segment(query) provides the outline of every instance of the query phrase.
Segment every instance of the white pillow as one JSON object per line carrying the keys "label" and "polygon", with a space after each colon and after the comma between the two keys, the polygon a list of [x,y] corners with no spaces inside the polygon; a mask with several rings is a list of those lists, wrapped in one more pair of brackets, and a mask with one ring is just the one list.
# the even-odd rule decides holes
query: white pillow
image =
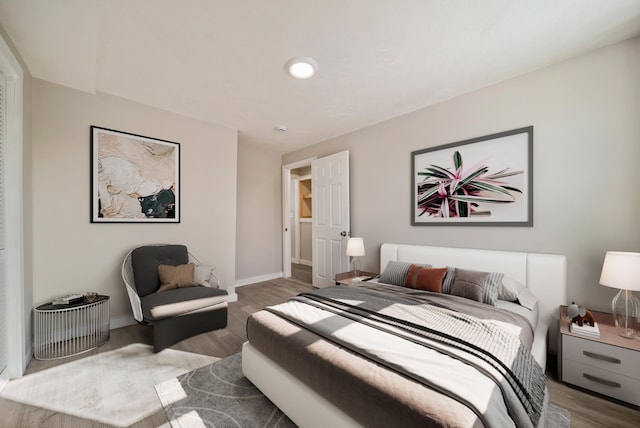
{"label": "white pillow", "polygon": [[196,265],[194,269],[194,282],[197,284],[209,287],[213,287],[217,288],[219,286],[217,278],[213,273],[215,266],[211,265]]}
{"label": "white pillow", "polygon": [[518,298],[518,302],[524,307],[528,309],[533,310],[536,305],[538,301],[537,297],[527,288],[525,288],[519,293]]}
{"label": "white pillow", "polygon": [[499,288],[498,295],[498,299],[509,301],[517,302],[520,292],[526,288],[524,284],[514,279],[505,276],[502,280]]}

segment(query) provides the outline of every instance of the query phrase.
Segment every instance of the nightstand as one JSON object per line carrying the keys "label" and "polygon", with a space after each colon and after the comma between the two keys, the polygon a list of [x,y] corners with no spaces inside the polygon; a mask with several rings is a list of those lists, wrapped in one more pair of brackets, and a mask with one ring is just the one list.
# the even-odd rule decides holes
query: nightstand
{"label": "nightstand", "polygon": [[567,306],[560,306],[560,328],[558,352],[558,371],[560,379],[564,382],[626,402],[636,406],[640,406],[640,340],[634,339],[626,339],[619,336],[615,328],[612,315],[595,311],[591,311],[600,331],[600,339],[587,337],[572,333],[569,331],[570,319],[565,318]]}
{"label": "nightstand", "polygon": [[[350,285],[354,282],[353,280],[356,276],[355,271],[351,271],[347,272],[336,274],[335,282],[336,280],[336,285]],[[372,278],[377,276],[380,274],[369,272],[363,271],[359,271],[359,277],[365,277]]]}

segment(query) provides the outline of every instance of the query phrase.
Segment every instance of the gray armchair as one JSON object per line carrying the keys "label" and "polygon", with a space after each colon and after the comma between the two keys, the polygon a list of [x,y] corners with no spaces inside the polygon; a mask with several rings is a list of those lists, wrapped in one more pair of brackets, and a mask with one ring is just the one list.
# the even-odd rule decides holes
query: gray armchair
{"label": "gray armchair", "polygon": [[[227,323],[227,303],[228,295],[226,291],[218,288],[219,284],[213,272],[213,267],[205,267],[191,254],[185,245],[157,244],[138,247],[130,251],[125,258],[122,265],[122,275],[128,294],[135,319],[142,324],[151,324],[153,328],[154,353],[159,351],[191,336],[226,327]],[[179,266],[194,262],[200,273],[196,277],[197,286],[174,288],[161,292],[157,292],[160,287],[159,265]],[[201,274],[204,268],[205,275]]]}

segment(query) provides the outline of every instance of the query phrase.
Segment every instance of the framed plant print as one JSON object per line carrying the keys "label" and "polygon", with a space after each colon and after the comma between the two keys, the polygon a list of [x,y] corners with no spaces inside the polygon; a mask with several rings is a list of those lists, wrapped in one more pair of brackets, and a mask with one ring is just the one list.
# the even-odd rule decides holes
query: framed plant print
{"label": "framed plant print", "polygon": [[412,225],[463,226],[533,226],[533,126],[512,130],[412,152]]}
{"label": "framed plant print", "polygon": [[94,126],[91,126],[91,223],[180,223],[180,145],[177,143]]}

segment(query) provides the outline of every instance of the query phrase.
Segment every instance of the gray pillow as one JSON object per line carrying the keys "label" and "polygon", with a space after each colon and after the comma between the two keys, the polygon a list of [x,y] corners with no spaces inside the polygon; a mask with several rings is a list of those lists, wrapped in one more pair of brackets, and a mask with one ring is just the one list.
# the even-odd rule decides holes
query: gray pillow
{"label": "gray pillow", "polygon": [[[383,272],[378,280],[379,282],[389,284],[395,285],[404,286],[407,275],[412,263],[406,262],[393,261],[389,261]],[[430,267],[430,265],[424,265],[424,267]]]}
{"label": "gray pillow", "polygon": [[446,294],[451,294],[451,291],[455,275],[455,269],[456,268],[447,266],[447,271],[443,280],[442,289],[441,293]]}
{"label": "gray pillow", "polygon": [[483,297],[482,301],[487,304],[495,306],[497,301],[500,288],[504,275],[503,273],[489,272],[489,276],[485,285]]}
{"label": "gray pillow", "polygon": [[[504,274],[496,272],[486,272],[470,270],[466,270],[458,268],[454,268],[448,267],[448,270],[443,281],[442,293],[455,294],[453,291],[453,286],[460,272],[466,272],[482,274],[487,274],[486,282],[482,286],[482,292],[481,299],[478,301],[495,306],[498,298],[498,295]],[[471,300],[478,300],[474,298]],[[459,289],[458,292],[462,292]]]}
{"label": "gray pillow", "polygon": [[455,268],[455,276],[451,290],[451,294],[480,302],[483,300],[484,289],[486,285],[489,273],[459,269]]}

